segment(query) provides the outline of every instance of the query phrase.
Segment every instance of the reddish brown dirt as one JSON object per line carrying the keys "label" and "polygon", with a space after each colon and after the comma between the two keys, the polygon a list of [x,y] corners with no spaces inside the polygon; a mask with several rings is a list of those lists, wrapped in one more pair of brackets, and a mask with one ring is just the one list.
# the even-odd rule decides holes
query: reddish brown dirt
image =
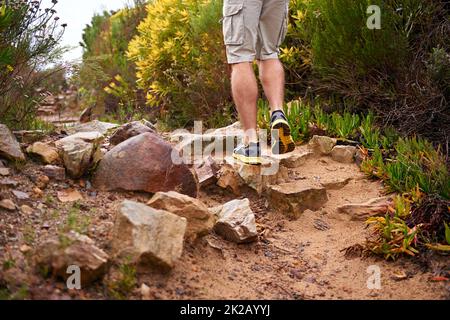
{"label": "reddish brown dirt", "polygon": [[[342,250],[357,244],[363,244],[368,234],[364,222],[352,221],[336,212],[336,208],[340,205],[352,202],[363,202],[383,194],[383,187],[380,183],[367,180],[356,165],[345,165],[337,163],[328,158],[308,160],[305,165],[290,174],[300,179],[313,179],[324,181],[350,177],[351,181],[343,189],[327,191],[330,199],[324,209],[317,212],[306,211],[296,222],[266,209],[266,200],[250,190],[244,190],[244,197],[248,197],[256,214],[260,239],[256,244],[238,245],[227,242],[213,234],[194,243],[186,244],[183,255],[172,272],[165,275],[149,272],[136,275],[136,283],[125,296],[130,299],[141,299],[140,286],[145,283],[150,289],[148,299],[450,299],[450,288],[448,282],[431,282],[435,272],[449,263],[444,257],[432,257],[432,268],[425,268],[414,259],[403,258],[395,262],[387,262],[374,256],[346,258]],[[108,299],[113,297],[108,289],[118,276],[117,266],[113,266],[109,274],[103,281],[81,291],[68,291],[64,283],[51,279],[45,279],[34,269],[32,249],[27,254],[20,251],[26,245],[33,249],[45,239],[58,235],[67,223],[69,212],[75,210],[77,215],[77,226],[93,239],[99,247],[109,253],[112,228],[117,206],[124,198],[144,202],[149,201],[150,195],[127,193],[102,193],[89,188],[89,182],[68,180],[60,183],[51,182],[42,196],[22,202],[15,200],[18,205],[26,203],[35,209],[32,215],[0,210],[0,262],[3,269],[0,274],[0,288],[9,288],[8,296],[33,299]],[[25,167],[14,170],[9,178],[19,183],[14,187],[3,187],[0,194],[2,198],[13,198],[10,192],[13,188],[33,195],[34,180],[39,174],[40,164],[29,162]],[[215,186],[201,191],[200,199],[211,207],[236,198],[232,194]],[[57,198],[57,192],[69,188],[75,188],[82,193],[84,199],[75,205],[61,203]],[[381,271],[381,290],[371,290],[367,289],[368,266],[377,265]],[[397,280],[399,272],[407,275],[405,280]]]}

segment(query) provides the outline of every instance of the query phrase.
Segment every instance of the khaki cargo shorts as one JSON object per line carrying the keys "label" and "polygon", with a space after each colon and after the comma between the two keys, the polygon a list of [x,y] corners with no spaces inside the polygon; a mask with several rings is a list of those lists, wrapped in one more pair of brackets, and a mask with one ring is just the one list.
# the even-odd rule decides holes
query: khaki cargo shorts
{"label": "khaki cargo shorts", "polygon": [[255,60],[262,60],[277,59],[280,53],[279,49],[287,33],[289,0],[224,0],[223,13],[223,18],[222,22],[223,26],[224,40],[226,47],[228,63],[233,64],[244,62],[251,62]]}

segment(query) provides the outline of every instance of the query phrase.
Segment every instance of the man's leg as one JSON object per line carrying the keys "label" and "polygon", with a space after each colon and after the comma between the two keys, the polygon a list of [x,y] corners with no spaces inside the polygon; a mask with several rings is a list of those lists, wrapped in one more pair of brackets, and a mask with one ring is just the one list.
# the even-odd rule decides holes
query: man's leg
{"label": "man's leg", "polygon": [[253,62],[256,56],[256,45],[258,38],[258,29],[263,0],[224,0],[223,15],[223,21],[224,41],[226,46],[227,56],[227,60],[232,69],[232,91],[235,104],[239,113],[242,126],[245,133],[244,140],[244,144],[237,147],[233,153],[233,157],[247,164],[253,164],[258,165],[262,163],[260,145],[258,141],[257,130],[257,109],[258,87],[253,68]]}
{"label": "man's leg", "polygon": [[272,134],[276,133],[276,136],[272,136],[272,152],[275,154],[282,154],[291,152],[295,149],[295,145],[291,135],[291,129],[283,110],[285,94],[285,74],[283,65],[277,57],[273,59],[264,60],[259,62],[260,78],[272,112],[271,123]]}
{"label": "man's leg", "polygon": [[285,90],[285,75],[283,66],[279,60],[280,45],[282,44],[287,31],[287,21],[289,0],[264,0],[263,6],[260,18],[259,30],[260,40],[258,51],[259,68],[261,81],[272,112],[271,120],[272,140],[272,152],[275,154],[282,154],[292,152],[295,148],[295,144],[292,138],[289,123],[283,111]]}
{"label": "man's leg", "polygon": [[232,77],[231,77],[233,97],[240,117],[241,123],[245,133],[244,141],[245,145],[254,142],[258,142],[257,131],[257,109],[258,87],[252,64],[248,62],[233,64],[232,67]]}
{"label": "man's leg", "polygon": [[259,61],[259,67],[260,79],[266,96],[269,102],[270,107],[272,112],[278,111],[283,109],[285,92],[285,73],[284,68],[281,62],[277,59],[271,59],[269,60]]}

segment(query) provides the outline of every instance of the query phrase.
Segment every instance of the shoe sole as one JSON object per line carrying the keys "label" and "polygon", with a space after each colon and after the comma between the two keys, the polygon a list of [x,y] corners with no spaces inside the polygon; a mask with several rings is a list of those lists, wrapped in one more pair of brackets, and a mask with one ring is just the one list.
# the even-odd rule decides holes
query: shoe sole
{"label": "shoe sole", "polygon": [[272,153],[276,155],[289,153],[295,151],[295,144],[291,135],[291,130],[289,124],[284,119],[279,119],[272,124],[272,131],[278,130],[278,140],[273,143],[272,149]]}
{"label": "shoe sole", "polygon": [[233,154],[233,158],[245,164],[252,165],[262,165],[262,158],[260,157],[248,157],[241,155],[237,154]]}

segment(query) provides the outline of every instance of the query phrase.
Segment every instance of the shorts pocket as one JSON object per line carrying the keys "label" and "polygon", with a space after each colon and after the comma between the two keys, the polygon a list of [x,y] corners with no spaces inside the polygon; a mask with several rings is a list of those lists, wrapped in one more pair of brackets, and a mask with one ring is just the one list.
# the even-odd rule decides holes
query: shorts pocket
{"label": "shorts pocket", "polygon": [[281,28],[277,45],[277,47],[280,47],[283,43],[286,37],[288,31],[289,17],[289,0],[286,3],[285,13],[284,14],[284,19]]}
{"label": "shorts pocket", "polygon": [[244,22],[243,7],[243,3],[239,4],[225,4],[223,10],[223,26],[224,40],[226,45],[242,45],[244,42]]}

